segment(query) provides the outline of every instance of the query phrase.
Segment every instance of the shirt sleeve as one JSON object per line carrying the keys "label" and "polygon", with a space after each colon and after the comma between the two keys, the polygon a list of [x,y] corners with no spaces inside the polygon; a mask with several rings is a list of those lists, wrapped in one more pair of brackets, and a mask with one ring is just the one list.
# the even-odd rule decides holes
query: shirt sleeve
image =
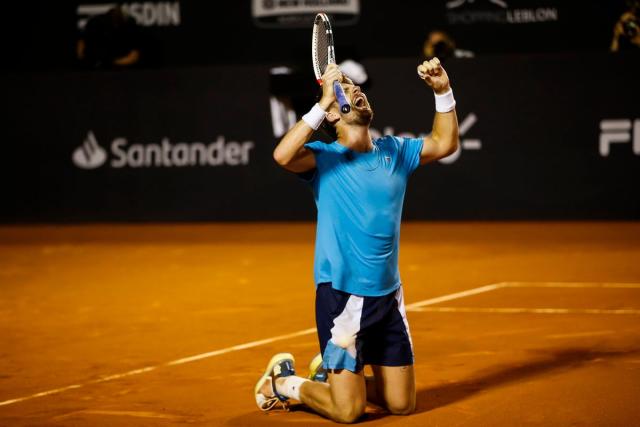
{"label": "shirt sleeve", "polygon": [[404,169],[410,174],[420,165],[420,157],[423,145],[423,138],[399,138],[399,157]]}
{"label": "shirt sleeve", "polygon": [[312,151],[316,154],[327,150],[326,149],[327,144],[322,142],[323,141],[313,141],[305,144],[304,146]]}

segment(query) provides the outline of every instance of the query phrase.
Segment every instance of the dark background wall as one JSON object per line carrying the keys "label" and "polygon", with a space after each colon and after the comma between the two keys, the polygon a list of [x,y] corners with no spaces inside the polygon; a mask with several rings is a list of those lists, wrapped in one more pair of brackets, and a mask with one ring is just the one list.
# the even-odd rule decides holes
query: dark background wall
{"label": "dark background wall", "polygon": [[[587,52],[608,50],[614,23],[627,6],[625,0],[598,1],[592,0],[578,2],[555,0],[506,0],[510,11],[526,9],[556,9],[558,20],[532,23],[510,23],[497,21],[489,15],[505,11],[488,0],[478,0],[450,10],[446,8],[447,0],[425,1],[383,1],[361,0],[359,16],[353,25],[338,26],[336,38],[338,56],[359,56],[363,58],[396,57],[420,57],[423,40],[431,29],[448,30],[457,40],[459,47],[481,54]],[[268,29],[259,27],[251,16],[251,0],[221,1],[177,0],[164,3],[179,4],[180,25],[151,25],[144,28],[145,37],[153,52],[152,66],[248,63],[308,62],[309,28]],[[68,68],[74,66],[75,42],[78,37],[78,5],[116,3],[107,1],[36,0],[27,2],[12,2],[4,7],[4,54],[9,68],[32,69]],[[485,18],[467,22],[474,12],[485,12]]]}
{"label": "dark background wall", "polygon": [[[230,2],[224,10],[219,2],[181,2],[180,26],[145,27],[145,42],[153,44],[154,59],[129,69],[90,70],[79,66],[74,59],[78,15],[76,2],[36,2],[13,11],[7,58],[11,59],[2,73],[3,156],[2,160],[3,204],[1,222],[254,220],[309,220],[315,215],[311,192],[294,176],[278,168],[270,157],[275,144],[269,104],[271,66],[289,64],[309,74],[309,29],[267,29],[258,27],[251,18],[249,2]],[[362,61],[371,79],[366,90],[375,110],[374,133],[410,136],[429,133],[434,110],[432,93],[414,75],[424,37],[430,28],[446,27],[463,47],[477,53],[474,59],[450,59],[446,63],[457,97],[462,149],[451,158],[419,169],[411,180],[405,204],[405,219],[639,219],[638,184],[640,180],[640,59],[638,52],[608,53],[612,27],[624,7],[624,2],[586,2],[580,6],[567,2],[509,2],[509,8],[555,7],[559,17],[557,22],[519,24],[496,22],[453,24],[443,2],[363,2],[357,25],[336,27],[338,50]],[[478,0],[466,12],[489,10],[491,3]],[[195,157],[208,149],[209,158]],[[128,158],[125,165],[120,156],[124,150]]]}

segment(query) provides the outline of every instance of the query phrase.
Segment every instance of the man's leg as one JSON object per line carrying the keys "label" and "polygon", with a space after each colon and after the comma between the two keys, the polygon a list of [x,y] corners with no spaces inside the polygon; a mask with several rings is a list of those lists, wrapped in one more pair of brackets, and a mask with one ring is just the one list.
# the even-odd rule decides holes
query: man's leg
{"label": "man's leg", "polygon": [[[373,375],[369,376],[365,376],[367,402],[375,404],[381,407],[389,409],[391,413],[398,414],[408,414],[412,412],[415,406],[415,382],[413,365],[397,367],[387,367],[376,365],[372,365]],[[322,359],[319,353],[311,362],[309,366],[309,378],[316,382],[321,384],[327,382],[327,372],[322,366]]]}
{"label": "man's leg", "polygon": [[300,395],[301,401],[318,413],[337,422],[346,423],[352,423],[362,416],[365,410],[366,404],[366,389],[363,371],[356,373],[344,369],[329,373],[329,379],[328,383],[313,382],[306,382],[302,385]]}
{"label": "man's leg", "polygon": [[372,302],[380,309],[376,312],[384,313],[384,317],[374,326],[373,339],[367,342],[365,357],[365,363],[371,364],[374,376],[367,379],[367,396],[369,401],[385,408],[393,414],[402,415],[411,414],[415,409],[416,399],[415,380],[413,364],[413,350],[410,335],[409,326],[404,305],[403,289],[401,286],[395,293],[379,299]]}
{"label": "man's leg", "polygon": [[407,415],[413,413],[415,409],[416,400],[415,379],[413,366],[390,367],[373,365],[372,368],[374,375],[371,377],[366,377],[366,393],[368,401],[386,409],[392,414],[401,415]]}
{"label": "man's leg", "polygon": [[[290,398],[298,399],[316,412],[334,421],[342,423],[351,423],[355,421],[364,413],[366,405],[366,389],[363,371],[356,373],[344,369],[329,373],[329,382],[325,383],[309,381],[302,382],[299,389],[299,397],[289,395],[285,382],[290,381],[293,377],[276,378],[276,388],[280,394]],[[273,396],[270,379],[263,384],[260,391],[266,397]]]}

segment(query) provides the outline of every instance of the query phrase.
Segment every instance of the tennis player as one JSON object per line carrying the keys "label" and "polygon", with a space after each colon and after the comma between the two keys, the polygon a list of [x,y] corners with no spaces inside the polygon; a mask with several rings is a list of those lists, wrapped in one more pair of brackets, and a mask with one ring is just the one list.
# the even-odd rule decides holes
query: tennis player
{"label": "tennis player", "polygon": [[[319,101],[282,139],[274,152],[274,158],[279,165],[308,181],[313,190],[317,207],[317,228],[314,267],[316,290],[316,319],[321,352],[321,363],[312,364],[311,379],[296,376],[293,356],[286,352],[272,357],[254,390],[257,404],[263,410],[269,410],[281,403],[285,407],[289,399],[301,401],[318,413],[337,422],[352,423],[361,417],[368,401],[383,407],[393,414],[404,415],[414,412],[416,399],[412,344],[404,307],[402,287],[398,269],[399,234],[404,195],[408,178],[418,166],[447,156],[457,150],[458,130],[455,103],[448,76],[438,59],[434,58],[417,66],[418,75],[434,91],[436,111],[431,134],[423,138],[406,138],[387,136],[373,140],[369,130],[373,112],[365,94],[341,73],[337,65],[329,65],[323,77],[322,95]],[[335,80],[341,81],[352,108],[348,114],[341,114],[332,88]],[[329,144],[318,141],[307,142],[324,121],[336,131],[337,139]],[[364,365],[371,365],[373,377],[364,377]],[[329,373],[327,381],[316,381],[322,371]]]}

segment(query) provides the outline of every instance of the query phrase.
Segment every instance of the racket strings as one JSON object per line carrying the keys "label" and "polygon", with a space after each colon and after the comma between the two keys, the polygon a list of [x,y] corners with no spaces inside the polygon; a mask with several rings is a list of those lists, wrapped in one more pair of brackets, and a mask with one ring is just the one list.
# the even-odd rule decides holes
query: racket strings
{"label": "racket strings", "polygon": [[324,74],[329,63],[329,40],[327,35],[326,30],[323,25],[319,25],[314,29],[315,33],[315,40],[316,46],[315,51],[316,59],[321,75]]}

